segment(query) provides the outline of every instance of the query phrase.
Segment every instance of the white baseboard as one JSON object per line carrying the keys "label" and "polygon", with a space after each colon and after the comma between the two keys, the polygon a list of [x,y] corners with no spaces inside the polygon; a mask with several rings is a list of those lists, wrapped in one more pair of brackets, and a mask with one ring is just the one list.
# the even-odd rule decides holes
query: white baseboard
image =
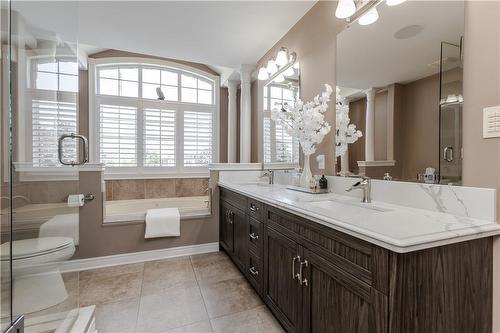
{"label": "white baseboard", "polygon": [[219,252],[219,243],[217,242],[186,246],[163,249],[137,252],[106,256],[91,258],[70,260],[65,262],[61,262],[59,267],[61,272],[73,272],[106,267],[127,264],[165,259],[177,257],[215,252]]}

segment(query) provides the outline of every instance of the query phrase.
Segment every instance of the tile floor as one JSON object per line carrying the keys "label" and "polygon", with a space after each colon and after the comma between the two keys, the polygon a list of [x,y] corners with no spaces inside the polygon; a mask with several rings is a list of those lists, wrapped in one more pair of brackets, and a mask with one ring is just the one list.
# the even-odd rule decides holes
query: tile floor
{"label": "tile floor", "polygon": [[70,298],[65,302],[70,307],[96,304],[96,322],[99,333],[171,333],[188,332],[197,333],[220,332],[234,333],[285,332],[238,270],[223,252],[214,253],[98,269],[66,274],[68,290],[78,282],[78,292],[69,290]]}

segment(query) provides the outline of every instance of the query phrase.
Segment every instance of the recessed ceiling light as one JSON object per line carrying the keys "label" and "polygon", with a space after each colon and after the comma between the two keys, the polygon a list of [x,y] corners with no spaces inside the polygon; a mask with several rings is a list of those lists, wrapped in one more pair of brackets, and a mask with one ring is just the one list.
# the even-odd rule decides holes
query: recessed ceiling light
{"label": "recessed ceiling light", "polygon": [[419,34],[424,30],[424,27],[420,25],[411,25],[404,27],[399,30],[394,34],[394,38],[399,39],[408,39],[414,37]]}

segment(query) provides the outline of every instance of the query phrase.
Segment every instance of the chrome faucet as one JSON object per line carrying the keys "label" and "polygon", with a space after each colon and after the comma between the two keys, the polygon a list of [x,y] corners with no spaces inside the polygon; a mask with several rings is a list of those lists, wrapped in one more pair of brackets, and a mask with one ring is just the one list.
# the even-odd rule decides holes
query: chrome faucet
{"label": "chrome faucet", "polygon": [[269,183],[270,185],[274,184],[274,170],[268,170],[262,174],[259,178],[261,178],[268,177],[269,179]]}
{"label": "chrome faucet", "polygon": [[355,189],[362,189],[363,191],[363,195],[362,202],[365,203],[370,203],[371,201],[371,179],[367,177],[361,177],[363,178],[359,181],[350,186],[350,187],[346,188],[346,191],[349,192]]}

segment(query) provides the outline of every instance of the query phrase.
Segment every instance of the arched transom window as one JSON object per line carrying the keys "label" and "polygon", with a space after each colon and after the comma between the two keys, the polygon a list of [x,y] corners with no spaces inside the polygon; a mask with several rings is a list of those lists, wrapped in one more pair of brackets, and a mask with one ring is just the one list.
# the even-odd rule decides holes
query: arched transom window
{"label": "arched transom window", "polygon": [[134,59],[127,60],[121,59],[92,60],[90,69],[92,72],[91,85],[94,92],[93,108],[94,112],[93,155],[95,160],[105,164],[108,174],[123,174],[129,172],[137,174],[194,173],[207,172],[209,164],[217,161],[217,128],[219,108],[219,77],[169,62]]}

